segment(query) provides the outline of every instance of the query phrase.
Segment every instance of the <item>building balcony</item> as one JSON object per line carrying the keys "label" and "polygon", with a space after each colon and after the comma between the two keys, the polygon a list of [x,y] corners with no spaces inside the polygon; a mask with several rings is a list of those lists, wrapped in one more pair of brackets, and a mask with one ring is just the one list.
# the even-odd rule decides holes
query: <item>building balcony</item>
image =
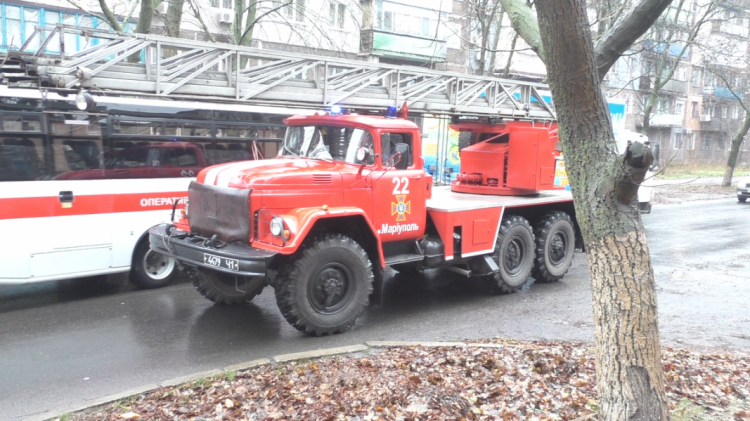
{"label": "building balcony", "polygon": [[741,125],[742,119],[721,118],[710,116],[701,116],[700,126],[701,130],[706,131],[714,131],[731,132],[733,133],[737,131]]}
{"label": "building balcony", "polygon": [[[656,42],[652,40],[643,40],[643,46],[646,51],[656,54],[661,54],[668,48],[668,55],[674,57],[679,58],[685,58],[689,57],[690,47],[685,48],[683,53],[684,44],[674,43]],[[680,57],[680,53],[683,55]]]}
{"label": "building balcony", "polygon": [[447,45],[446,41],[442,41],[410,35],[400,34],[378,30],[362,30],[360,33],[360,52],[393,58],[409,59],[417,61],[421,61],[430,60],[436,62],[442,62],[446,61],[447,55]]}
{"label": "building balcony", "polygon": [[[728,99],[736,100],[737,99],[730,89],[726,87],[718,86],[705,86],[703,89],[703,93],[704,97],[712,97]],[[742,92],[736,92],[737,96],[742,99]]]}
{"label": "building balcony", "polygon": [[683,122],[684,116],[680,114],[665,114],[661,113],[651,115],[650,120],[650,126],[655,127],[679,127],[683,126]]}
{"label": "building balcony", "polygon": [[[686,94],[686,84],[684,81],[680,81],[672,79],[670,79],[660,90],[661,93]],[[644,91],[649,91],[653,89],[653,85],[651,76],[641,76],[639,79],[639,90]]]}
{"label": "building balcony", "polygon": [[717,19],[712,21],[711,33],[714,33],[737,36],[743,38],[748,38],[748,29],[747,27],[726,21]]}

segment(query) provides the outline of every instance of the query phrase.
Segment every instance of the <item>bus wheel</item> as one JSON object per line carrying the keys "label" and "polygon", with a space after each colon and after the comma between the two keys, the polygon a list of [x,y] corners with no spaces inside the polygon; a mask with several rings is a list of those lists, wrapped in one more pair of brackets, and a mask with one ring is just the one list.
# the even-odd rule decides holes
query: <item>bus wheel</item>
{"label": "bus wheel", "polygon": [[307,241],[302,248],[280,271],[274,286],[278,307],[288,322],[297,329],[311,335],[318,336],[343,332],[351,327],[369,304],[369,296],[372,292],[374,276],[372,265],[365,250],[354,240],[341,234],[327,234]]}
{"label": "bus wheel", "polygon": [[575,249],[575,234],[572,220],[568,214],[558,211],[546,214],[536,225],[534,233],[536,242],[536,256],[532,276],[538,282],[547,283],[556,282],[562,279],[571,265]]}
{"label": "bus wheel", "polygon": [[491,293],[510,293],[517,292],[530,276],[534,260],[534,237],[529,222],[521,216],[512,216],[502,221],[493,257],[499,268],[499,273],[489,280],[489,288]]}
{"label": "bus wheel", "polygon": [[176,262],[172,257],[150,250],[148,238],[139,242],[136,248],[133,257],[133,262],[129,280],[140,287],[149,289],[162,287],[168,285],[172,280],[176,272]]}
{"label": "bus wheel", "polygon": [[190,270],[190,276],[194,286],[199,293],[207,299],[217,304],[230,305],[239,304],[250,301],[256,296],[260,294],[267,284],[264,276],[255,277],[237,276],[207,269],[198,269],[196,270]]}

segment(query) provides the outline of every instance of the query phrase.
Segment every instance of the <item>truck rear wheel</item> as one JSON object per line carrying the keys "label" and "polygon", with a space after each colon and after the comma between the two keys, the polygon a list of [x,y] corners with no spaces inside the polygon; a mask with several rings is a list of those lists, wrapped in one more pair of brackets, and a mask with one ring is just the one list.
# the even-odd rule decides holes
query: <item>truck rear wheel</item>
{"label": "truck rear wheel", "polygon": [[374,274],[372,265],[365,250],[354,240],[341,234],[328,234],[307,241],[293,259],[279,271],[279,276],[274,285],[278,307],[288,322],[300,331],[317,336],[343,332],[352,326],[369,303],[369,297],[373,289]]}
{"label": "truck rear wheel", "polygon": [[217,304],[230,305],[248,302],[261,293],[266,284],[264,277],[254,277],[236,276],[209,270],[199,269],[190,271],[191,279],[197,291],[207,299]]}
{"label": "truck rear wheel", "polygon": [[176,272],[177,266],[175,260],[171,257],[154,251],[150,249],[148,237],[138,243],[133,255],[133,262],[131,268],[130,281],[142,288],[150,289],[163,287],[169,284],[172,280]]}
{"label": "truck rear wheel", "polygon": [[575,233],[572,220],[568,214],[558,211],[546,214],[536,225],[535,229],[536,253],[535,263],[531,275],[539,282],[546,283],[556,282],[562,279],[570,267],[573,259],[575,248]]}
{"label": "truck rear wheel", "polygon": [[534,260],[534,238],[530,224],[525,218],[518,216],[512,216],[502,221],[493,257],[499,268],[499,273],[489,280],[489,290],[494,293],[510,293],[517,292],[530,276]]}

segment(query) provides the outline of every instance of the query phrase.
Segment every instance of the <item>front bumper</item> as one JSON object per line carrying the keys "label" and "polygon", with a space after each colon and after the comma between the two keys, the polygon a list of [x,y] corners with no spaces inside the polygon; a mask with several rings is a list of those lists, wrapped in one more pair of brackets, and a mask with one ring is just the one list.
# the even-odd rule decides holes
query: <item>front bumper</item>
{"label": "front bumper", "polygon": [[750,189],[738,189],[737,192],[737,197],[740,198],[750,198]]}
{"label": "front bumper", "polygon": [[[188,266],[209,268],[213,270],[235,275],[248,276],[265,276],[267,267],[271,259],[278,253],[255,248],[239,242],[227,244],[221,247],[208,246],[208,239],[181,231],[171,227],[171,234],[167,231],[168,225],[159,225],[149,229],[149,238],[151,250],[174,257],[178,261]],[[237,263],[237,270],[205,263],[207,255],[227,259]]]}

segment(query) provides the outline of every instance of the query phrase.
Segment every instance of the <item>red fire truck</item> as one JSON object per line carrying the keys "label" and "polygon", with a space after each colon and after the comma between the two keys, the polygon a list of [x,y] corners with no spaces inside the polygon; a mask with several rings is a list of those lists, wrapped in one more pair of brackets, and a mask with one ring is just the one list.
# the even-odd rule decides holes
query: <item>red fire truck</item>
{"label": "red fire truck", "polygon": [[432,177],[424,172],[419,128],[406,118],[395,118],[394,108],[385,116],[345,115],[296,116],[286,119],[287,130],[277,159],[224,164],[203,169],[189,188],[189,204],[175,224],[157,226],[150,230],[151,249],[173,257],[189,268],[196,289],[210,301],[230,305],[252,300],[266,286],[272,284],[281,313],[293,327],[312,335],[339,333],[351,327],[373,297],[382,298],[383,270],[387,265],[402,273],[431,268],[445,268],[485,280],[490,292],[514,293],[532,276],[539,282],[554,282],[563,278],[571,263],[576,245],[580,243],[571,194],[553,183],[558,128],[554,122],[506,121],[495,125],[455,123],[455,130],[476,132],[476,142],[462,151],[462,171],[450,187],[434,187]]}

